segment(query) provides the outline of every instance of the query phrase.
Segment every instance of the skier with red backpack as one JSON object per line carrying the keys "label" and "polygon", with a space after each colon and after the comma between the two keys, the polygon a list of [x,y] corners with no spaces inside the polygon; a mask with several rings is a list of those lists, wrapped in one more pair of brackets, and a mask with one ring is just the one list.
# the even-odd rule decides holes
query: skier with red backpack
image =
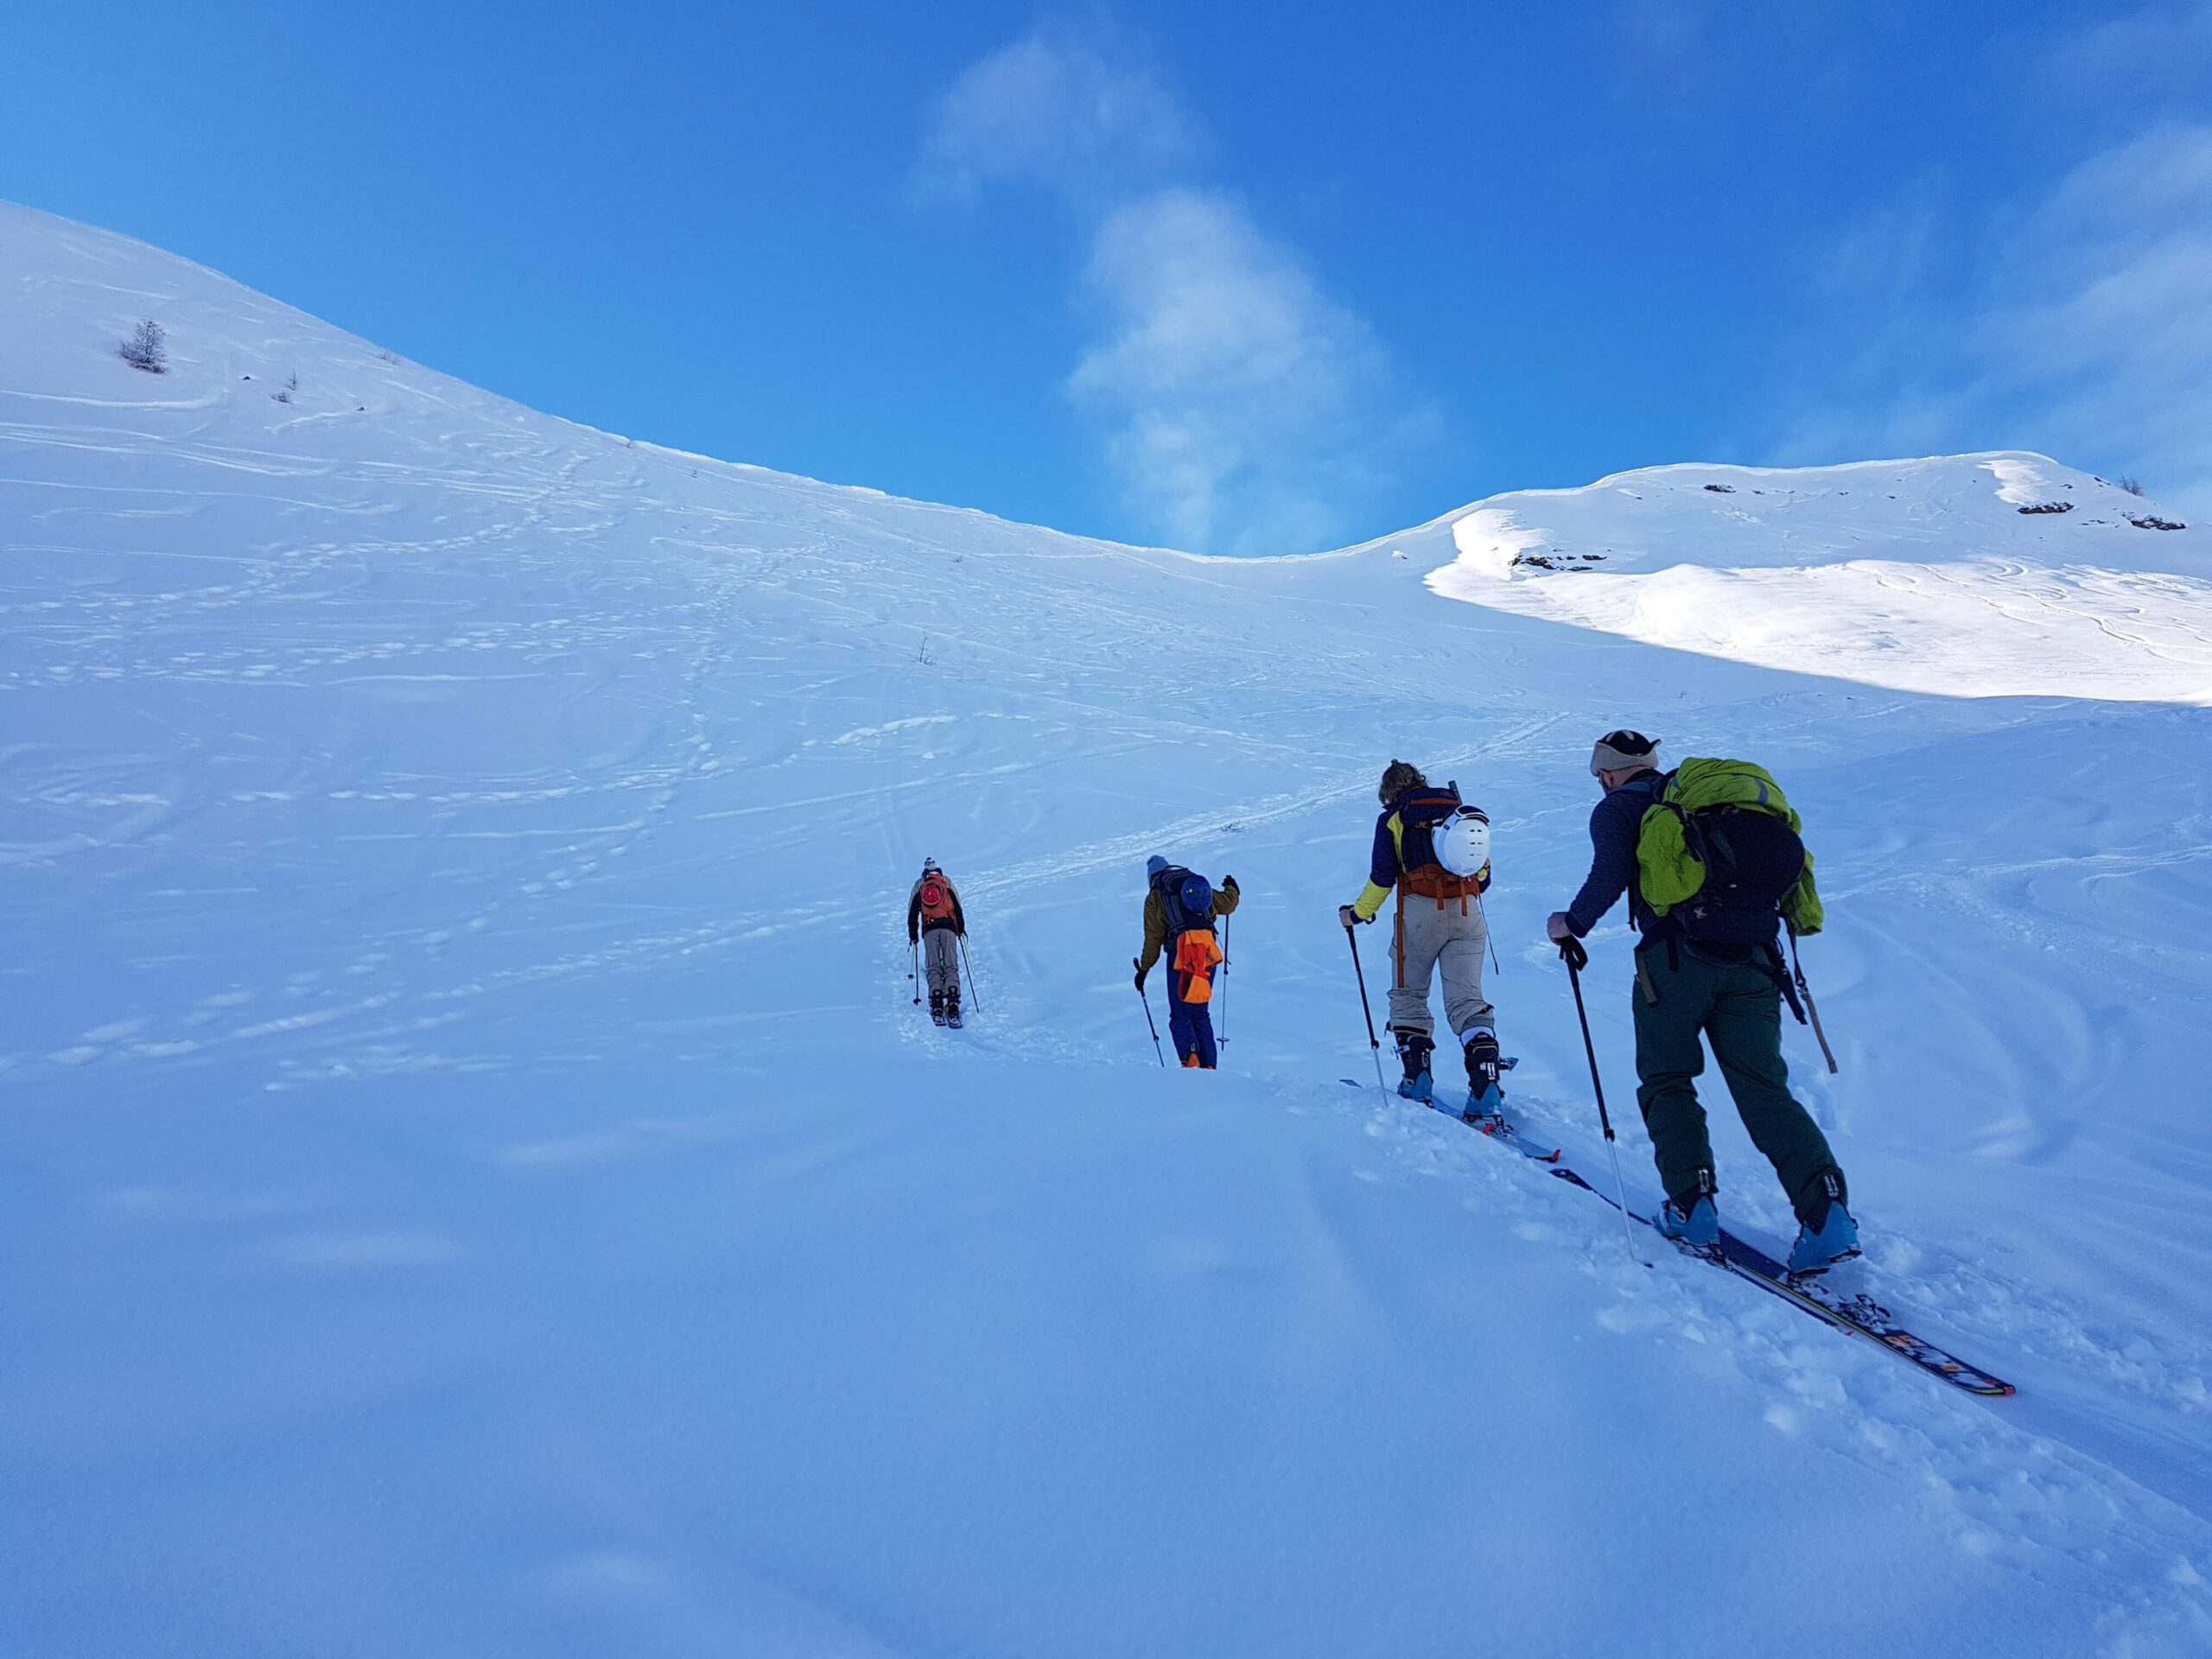
{"label": "skier with red backpack", "polygon": [[1202,876],[1155,855],[1147,861],[1147,891],[1143,910],[1144,945],[1141,956],[1133,960],[1135,986],[1141,996],[1150,969],[1164,954],[1168,957],[1168,997],[1171,1033],[1182,1065],[1193,1069],[1215,1069],[1218,1058],[1211,1014],[1215,972],[1226,960],[1214,932],[1214,918],[1233,913],[1241,898],[1234,876],[1225,875],[1217,891]]}
{"label": "skier with red backpack", "polygon": [[1446,1020],[1461,1045],[1469,1080],[1469,1098],[1461,1116],[1472,1124],[1502,1113],[1501,1062],[1492,1006],[1484,995],[1482,972],[1489,938],[1479,898],[1490,885],[1488,820],[1479,810],[1462,803],[1455,783],[1436,788],[1410,763],[1394,760],[1382,775],[1369,880],[1354,903],[1340,906],[1338,918],[1346,929],[1373,922],[1395,887],[1398,896],[1394,926],[1389,1021],[1405,1071],[1399,1094],[1433,1104],[1432,1055],[1435,1025],[1427,1004],[1431,974],[1440,972]]}
{"label": "skier with red backpack", "polygon": [[931,1016],[937,1024],[959,1029],[962,1024],[957,943],[965,937],[964,916],[957,891],[933,860],[925,858],[922,872],[911,891],[907,921],[911,944],[921,944]]}

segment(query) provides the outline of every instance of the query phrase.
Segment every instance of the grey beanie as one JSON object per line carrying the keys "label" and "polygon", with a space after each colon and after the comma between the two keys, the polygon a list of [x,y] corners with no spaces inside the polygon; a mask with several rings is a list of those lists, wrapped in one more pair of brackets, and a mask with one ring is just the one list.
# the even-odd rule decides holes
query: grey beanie
{"label": "grey beanie", "polygon": [[1147,863],[1147,879],[1157,877],[1168,865],[1164,856],[1154,855],[1148,858]]}
{"label": "grey beanie", "polygon": [[1608,770],[1629,770],[1657,767],[1658,741],[1629,729],[1617,729],[1599,739],[1594,746],[1589,770],[1593,776]]}

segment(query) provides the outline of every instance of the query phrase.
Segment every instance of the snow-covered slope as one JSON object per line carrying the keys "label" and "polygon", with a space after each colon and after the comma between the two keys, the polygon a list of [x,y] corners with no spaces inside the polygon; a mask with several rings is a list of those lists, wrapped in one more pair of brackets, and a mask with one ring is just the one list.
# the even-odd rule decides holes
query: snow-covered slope
{"label": "snow-covered slope", "polygon": [[[1113,546],[662,450],[531,414],[136,244],[0,208],[0,899],[12,950],[0,1047],[0,1648],[11,1654],[2193,1654],[2212,1648],[2212,1135],[2199,1083],[2209,960],[2207,731],[2196,663],[2201,534],[2106,526],[2087,549],[2085,480],[2048,462],[1998,456],[1877,467],[1846,502],[1832,474],[1699,471],[1663,541],[1643,512],[1681,468],[1482,506],[1542,530],[1543,549],[1651,563],[1539,582],[1470,572],[1452,519],[1343,555],[1225,562]],[[1570,1002],[1541,918],[1565,899],[1585,860],[1597,731],[1626,722],[1662,734],[1673,753],[1747,753],[1782,774],[1810,823],[1833,918],[1807,964],[1844,1063],[1830,1079],[1793,1028],[1797,1077],[1852,1173],[1870,1238],[1866,1281],[1910,1322],[2012,1377],[2018,1399],[1982,1403],[1936,1386],[1706,1268],[1630,1263],[1610,1211],[1436,1116],[1348,1089],[1367,1041],[1333,906],[1357,889],[1380,766],[1395,754],[1453,777],[1491,809],[1497,1005],[1530,1122],[1594,1173],[1600,1153]],[[2036,467],[2085,505],[2040,558],[2113,572],[2140,619],[2078,634],[2090,584],[2026,620],[1996,606],[1897,636],[1895,674],[1863,673],[1850,620],[1821,620],[1824,646],[1781,666],[1726,659],[1784,613],[1809,626],[1802,581],[1784,590],[1720,570],[1834,568],[1841,546],[1947,579],[1997,545],[1996,463]],[[1224,1070],[1163,1071],[1123,965],[1136,945],[1143,856],[1236,873]],[[925,852],[962,880],[973,923],[980,1014],[949,1039],[916,1018],[899,922]],[[1527,596],[1636,581],[1695,548],[1697,519],[1738,524],[1702,562],[1731,587],[1722,644],[1645,633]],[[1593,1025],[1617,1106],[1630,1099],[1624,932],[1605,933],[1591,978]],[[1715,1113],[1725,1203],[1748,1233],[1787,1236],[1780,1198],[1724,1105]],[[1821,551],[1777,548],[1745,486],[1819,496]],[[113,344],[143,316],[170,329],[172,372],[138,372]],[[1954,641],[1989,662],[2031,662],[2034,697],[1962,673]],[[1640,1132],[1624,1129],[1631,1188],[1652,1188]]]}

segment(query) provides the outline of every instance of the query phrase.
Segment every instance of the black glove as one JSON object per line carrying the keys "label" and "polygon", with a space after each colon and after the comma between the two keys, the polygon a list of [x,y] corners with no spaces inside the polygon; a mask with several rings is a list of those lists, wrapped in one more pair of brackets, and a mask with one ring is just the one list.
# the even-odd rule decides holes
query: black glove
{"label": "black glove", "polygon": [[1224,889],[1232,893],[1238,892],[1238,886],[1233,875],[1224,874],[1222,884]]}
{"label": "black glove", "polygon": [[1558,944],[1562,958],[1571,969],[1579,972],[1588,965],[1587,953],[1580,940],[1571,937]]}
{"label": "black glove", "polygon": [[1135,969],[1134,983],[1141,994],[1144,993],[1147,972],[1137,958],[1133,958],[1133,966]]}

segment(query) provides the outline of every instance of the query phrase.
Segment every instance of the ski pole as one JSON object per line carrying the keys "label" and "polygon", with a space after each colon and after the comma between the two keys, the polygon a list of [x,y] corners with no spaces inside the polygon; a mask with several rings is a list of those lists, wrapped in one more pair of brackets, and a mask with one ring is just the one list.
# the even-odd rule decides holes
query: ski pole
{"label": "ski pole", "polygon": [[1363,972],[1357,947],[1356,934],[1351,925],[1346,925],[1344,930],[1354,963],[1363,1009],[1370,1043],[1370,1049],[1379,1091],[1387,1104],[1390,1097],[1384,1084],[1379,1058],[1379,1042],[1372,1023],[1371,1008],[1364,986]]}
{"label": "ski pole", "polygon": [[1154,1045],[1156,1056],[1162,1068],[1166,1067],[1164,1054],[1160,1048],[1159,1036],[1149,1007],[1148,995],[1140,984],[1137,988],[1144,1007],[1148,1029]]}
{"label": "ski pole", "polygon": [[1587,963],[1587,955],[1579,940],[1570,938],[1559,943],[1560,957],[1567,965],[1584,1039],[1604,1135],[1611,1160],[1624,1236],[1631,1258],[1648,1268],[1652,1265],[1637,1250],[1630,1220],[1618,1154],[1617,1139],[1603,1096],[1602,1084],[1580,982],[1580,969]]}
{"label": "ski pole", "polygon": [[1502,976],[1502,969],[1495,948],[1494,938],[1488,927],[1486,912],[1481,895],[1478,892],[1476,896],[1477,909],[1484,922],[1486,944],[1488,948],[1493,973]]}
{"label": "ski pole", "polygon": [[1798,932],[1794,925],[1788,928],[1795,983],[1808,1014],[1811,1025],[1831,1074],[1837,1074],[1840,1070],[1824,1033],[1817,1008],[1802,971],[1797,947]]}
{"label": "ski pole", "polygon": [[1230,965],[1230,960],[1227,950],[1230,917],[1223,916],[1223,960],[1221,965],[1222,982],[1221,986],[1217,1039],[1219,1046],[1225,1048],[1229,1041],[1225,1028],[1226,976]]}
{"label": "ski pole", "polygon": [[918,966],[918,941],[910,940],[912,957],[910,967],[910,980],[914,985],[913,1003],[918,1007],[921,1001],[920,982]]}
{"label": "ski pole", "polygon": [[966,950],[964,931],[957,936],[963,962],[966,969],[969,988],[971,1002],[976,1011],[980,1013],[980,997],[976,993],[972,968],[972,960]]}

